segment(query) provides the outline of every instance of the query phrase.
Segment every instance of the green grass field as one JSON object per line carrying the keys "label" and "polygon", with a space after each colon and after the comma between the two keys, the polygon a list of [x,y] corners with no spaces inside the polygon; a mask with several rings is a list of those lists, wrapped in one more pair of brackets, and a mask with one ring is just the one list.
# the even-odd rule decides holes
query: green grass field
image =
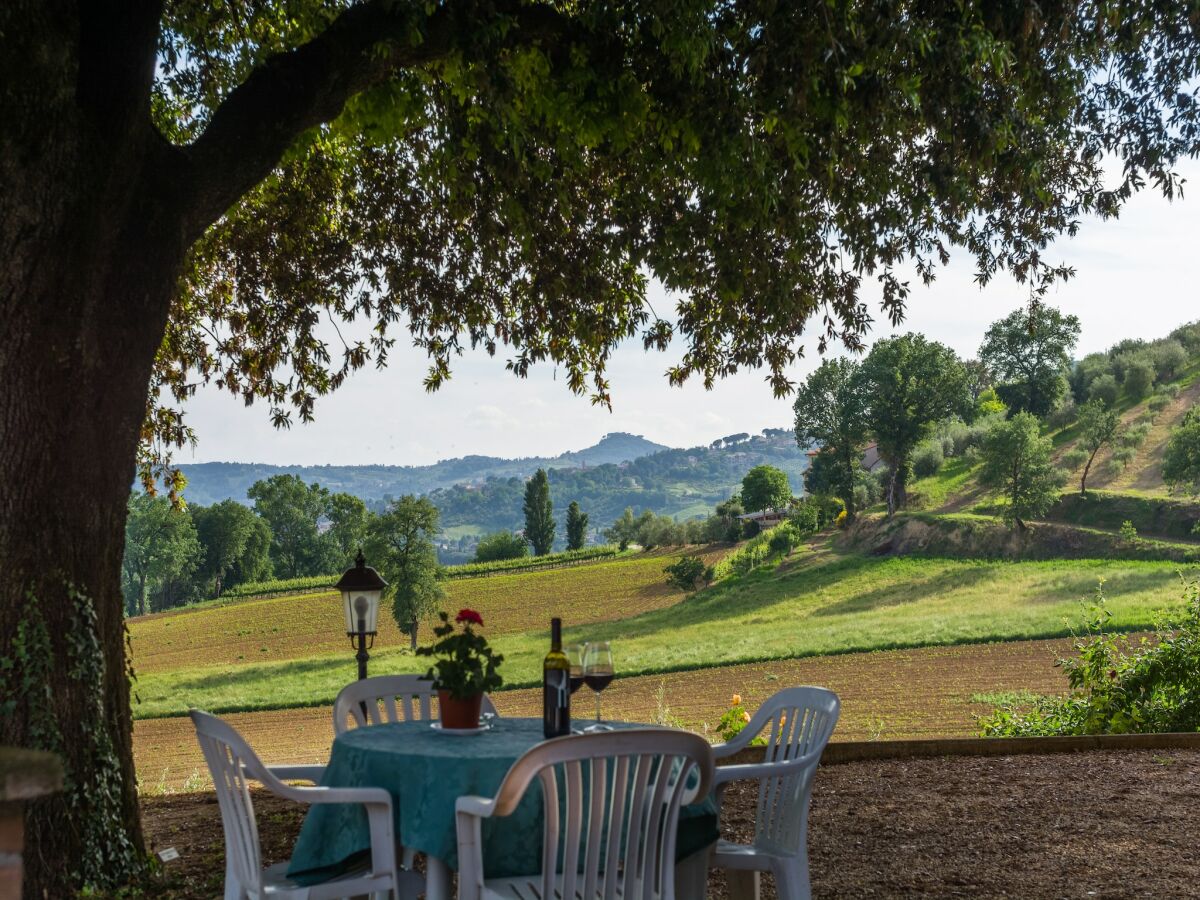
{"label": "green grass field", "polygon": [[[870,556],[838,553],[827,547],[800,552],[784,565],[725,582],[685,599],[659,597],[653,607],[635,613],[636,599],[628,600],[606,616],[604,585],[615,586],[619,571],[602,572],[599,579],[588,570],[623,565],[625,561],[561,570],[552,594],[545,584],[524,595],[521,630],[488,629],[497,650],[505,654],[504,674],[509,687],[528,686],[537,682],[549,635],[539,622],[561,612],[567,623],[566,640],[611,640],[621,675],[647,674],[753,661],[881,649],[1062,636],[1079,620],[1080,606],[1103,578],[1116,629],[1149,629],[1160,612],[1178,603],[1181,566],[1172,563],[1107,560],[1017,562]],[[219,711],[266,709],[327,703],[354,673],[351,652],[333,633],[324,652],[273,662],[256,658],[213,664],[228,654],[219,631],[208,632],[209,646],[197,646],[176,664],[149,666],[136,685],[135,717],[179,715],[192,705]],[[420,661],[390,642],[383,643],[371,658],[373,674],[421,671]],[[293,645],[285,618],[275,628],[279,643]],[[579,612],[592,621],[579,626]],[[269,648],[270,636],[256,636]]]}

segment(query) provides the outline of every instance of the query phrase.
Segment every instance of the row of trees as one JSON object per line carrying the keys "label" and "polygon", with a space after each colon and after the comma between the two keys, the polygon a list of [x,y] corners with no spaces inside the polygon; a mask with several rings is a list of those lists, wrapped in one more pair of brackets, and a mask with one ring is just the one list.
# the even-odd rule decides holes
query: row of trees
{"label": "row of trees", "polygon": [[863,447],[872,437],[888,469],[886,496],[889,514],[905,504],[914,450],[938,421],[953,415],[973,418],[975,405],[966,368],[949,347],[912,333],[877,342],[862,362],[844,358],[825,360],[798,390],[794,407],[796,439],[800,445],[820,448],[806,477],[806,487],[812,494],[831,494],[843,501],[849,521],[857,515],[856,489],[866,477],[861,464]]}
{"label": "row of trees", "polygon": [[[986,456],[1006,446],[1019,455],[1008,460],[1009,476],[1001,480],[1002,459],[990,461],[983,476],[991,482],[1006,481],[1016,520],[1036,515],[1061,476],[1049,467],[1049,453],[1035,440],[1045,424],[1057,428],[1077,421],[1082,439],[1069,460],[1072,469],[1081,468],[1080,490],[1085,493],[1096,456],[1105,448],[1140,436],[1122,428],[1116,406],[1121,394],[1136,402],[1155,390],[1152,409],[1169,403],[1171,380],[1200,348],[1200,323],[1185,324],[1160,341],[1123,341],[1107,351],[1071,361],[1081,331],[1078,319],[1044,304],[1021,308],[990,325],[976,360],[961,361],[949,348],[912,333],[877,342],[861,362],[850,359],[827,359],[801,386],[795,403],[796,437],[800,445],[820,448],[804,479],[809,493],[839,497],[850,520],[871,497],[874,483],[861,464],[863,448],[873,439],[885,466],[883,488],[889,515],[905,504],[909,477],[936,473],[944,457],[967,450]],[[1176,443],[1182,448],[1187,442],[1181,434]]]}
{"label": "row of trees", "polygon": [[[504,530],[489,534],[480,540],[475,553],[475,562],[482,562],[524,557],[531,551],[537,557],[552,552],[557,530],[547,471],[539,468],[525,485],[522,507],[524,518],[524,532],[520,535]],[[581,549],[586,542],[589,517],[582,510],[577,501],[572,501],[568,507],[565,524],[567,550]]]}
{"label": "row of trees", "polygon": [[[438,514],[432,503],[407,496],[388,500],[376,513],[351,494],[331,492],[317,484],[308,484],[295,475],[278,475],[255,483],[248,492],[253,508],[230,499],[208,506],[175,506],[167,498],[136,492],[129,500],[122,578],[127,615],[139,615],[215,596],[239,584],[275,578],[292,578],[336,573],[347,566],[361,546],[374,561],[393,552],[399,533],[409,535],[401,541],[408,554],[413,535],[423,535],[430,543],[419,552],[431,558],[434,572],[438,565],[432,540],[438,529]],[[418,586],[422,579],[403,579]]]}

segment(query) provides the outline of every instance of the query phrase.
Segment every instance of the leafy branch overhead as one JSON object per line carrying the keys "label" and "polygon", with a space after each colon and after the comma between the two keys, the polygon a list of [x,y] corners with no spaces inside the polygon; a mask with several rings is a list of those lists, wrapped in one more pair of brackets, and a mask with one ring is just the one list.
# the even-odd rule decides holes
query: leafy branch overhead
{"label": "leafy branch overhead", "polygon": [[[571,390],[611,404],[606,366],[614,344],[635,337],[652,349],[682,340],[682,357],[667,373],[674,384],[698,376],[706,385],[743,367],[764,367],[775,393],[784,394],[805,334],[861,350],[877,295],[885,318],[902,319],[912,271],[927,283],[956,246],[973,256],[981,285],[1004,268],[1039,292],[1070,271],[1045,259],[1047,244],[1089,213],[1108,215],[1147,181],[1170,196],[1178,189],[1171,162],[1197,145],[1195,24],[1182,4],[1049,3],[1003,11],[986,4],[652,4],[487,2],[222,4],[183,0],[169,4],[162,25],[153,119],[190,177],[189,226],[197,236],[158,358],[155,388],[179,404],[203,381],[268,404],[276,425],[312,418],[315,402],[362,365],[385,363],[403,333],[432,360],[425,385],[436,389],[467,346],[508,355],[507,367],[520,376],[542,360],[562,366]],[[168,445],[191,437],[176,413],[151,410],[149,434]],[[673,292],[674,309],[651,309],[645,290],[652,275]],[[1106,184],[1104,154],[1115,154],[1124,168]]]}

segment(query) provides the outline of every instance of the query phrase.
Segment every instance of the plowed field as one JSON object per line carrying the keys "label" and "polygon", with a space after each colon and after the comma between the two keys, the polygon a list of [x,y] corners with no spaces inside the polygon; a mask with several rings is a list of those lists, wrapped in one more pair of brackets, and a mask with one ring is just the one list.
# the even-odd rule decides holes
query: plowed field
{"label": "plowed field", "polygon": [[[272,662],[346,651],[341,600],[337,593],[323,592],[248,600],[234,604],[129,620],[135,669],[145,674],[181,668]],[[488,636],[548,629],[547,598],[554,598],[555,613],[575,625],[618,620],[674,604],[684,595],[666,582],[662,568],[688,551],[653,552],[624,558],[553,569],[445,582],[445,609],[455,611],[466,606],[478,610],[486,620]],[[392,648],[406,643],[388,612],[380,610],[378,643]],[[705,554],[715,560],[719,551]]]}
{"label": "plowed field", "polygon": [[[839,692],[844,712],[833,740],[975,735],[975,716],[990,710],[990,705],[971,701],[975,695],[1017,691],[1056,693],[1065,690],[1065,680],[1053,661],[1068,651],[1069,641],[1045,640],[860,653],[704,669],[667,675],[618,679],[602,696],[604,716],[650,723],[665,712],[697,730],[711,729],[728,705],[731,695],[738,692],[751,711],[766,697],[788,684],[820,684]],[[324,761],[333,736],[329,707],[308,708],[227,715],[264,759],[272,763]],[[135,722],[135,756],[143,789],[150,793],[178,790],[190,776],[206,772],[187,718],[146,719]],[[539,715],[540,695],[532,689],[498,693],[494,699],[502,716]],[[581,719],[594,712],[594,696],[584,688],[575,696],[575,716]]]}

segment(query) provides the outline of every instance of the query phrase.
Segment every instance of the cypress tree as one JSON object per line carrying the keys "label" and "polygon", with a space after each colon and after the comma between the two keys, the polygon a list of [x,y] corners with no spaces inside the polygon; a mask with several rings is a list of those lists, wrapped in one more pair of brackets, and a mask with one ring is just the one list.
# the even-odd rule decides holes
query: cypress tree
{"label": "cypress tree", "polygon": [[547,475],[544,469],[539,469],[526,485],[524,499],[525,537],[532,547],[534,556],[549,554],[553,544],[556,528]]}
{"label": "cypress tree", "polygon": [[584,545],[588,520],[588,515],[582,512],[577,501],[572,501],[568,508],[566,521],[567,541],[567,550],[574,550],[581,549]]}

